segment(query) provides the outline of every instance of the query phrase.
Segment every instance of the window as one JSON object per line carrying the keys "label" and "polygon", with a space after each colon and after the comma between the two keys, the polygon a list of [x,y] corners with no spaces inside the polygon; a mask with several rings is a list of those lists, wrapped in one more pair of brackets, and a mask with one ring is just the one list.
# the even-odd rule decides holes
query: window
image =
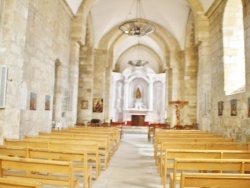
{"label": "window", "polygon": [[229,95],[245,91],[245,51],[244,36],[243,13],[243,8],[241,0],[228,0],[227,4],[225,8],[224,16],[223,21],[223,37],[224,69],[224,90],[226,95]]}

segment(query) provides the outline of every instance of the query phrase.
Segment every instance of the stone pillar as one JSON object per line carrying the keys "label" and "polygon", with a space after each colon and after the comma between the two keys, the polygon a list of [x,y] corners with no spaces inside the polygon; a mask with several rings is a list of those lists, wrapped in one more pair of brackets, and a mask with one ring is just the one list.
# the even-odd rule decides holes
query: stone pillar
{"label": "stone pillar", "polygon": [[69,89],[70,87],[69,95],[69,110],[68,112],[69,118],[67,122],[72,125],[76,124],[77,120],[77,116],[78,90],[79,69],[79,55],[80,45],[76,42],[72,42],[71,45],[71,49],[69,73]]}
{"label": "stone pillar", "polygon": [[196,123],[197,121],[196,113],[197,109],[197,78],[198,58],[198,49],[194,46],[195,47],[190,47],[185,49],[185,67],[184,84],[185,94],[184,99],[190,103],[186,106],[185,107],[185,117],[184,115],[185,122],[183,123],[188,124]]}
{"label": "stone pillar", "polygon": [[29,4],[29,0],[22,1],[18,0],[1,0],[0,5],[0,65],[6,65],[8,68],[8,75],[6,96],[6,104],[5,108],[0,110],[0,143],[2,143],[2,137],[13,137],[18,138],[20,130],[20,116],[21,92],[21,88],[23,77],[24,53],[26,37]]}
{"label": "stone pillar", "polygon": [[104,121],[106,122],[110,122],[111,117],[110,116],[110,112],[111,108],[109,107],[111,106],[110,97],[111,92],[110,87],[110,83],[111,75],[112,71],[111,68],[107,67],[105,71],[105,91],[104,106]]}
{"label": "stone pillar", "polygon": [[[171,98],[168,99],[170,100],[182,100],[183,96],[184,87],[183,76],[184,78],[183,71],[183,53],[181,52],[171,52],[170,57],[170,65],[172,69],[171,70],[171,77],[170,81],[171,87]],[[176,122],[175,109],[170,106],[168,107],[171,108],[171,124],[172,126],[176,124]],[[184,117],[184,115],[181,116]]]}
{"label": "stone pillar", "polygon": [[[93,49],[91,46],[87,45],[86,46],[82,46],[80,50],[80,58],[79,73],[79,77],[78,102],[78,109],[77,122],[86,124],[86,123],[92,119],[92,101],[93,97],[94,71],[94,54]],[[87,108],[83,109],[81,105],[81,101],[86,101],[88,104]]]}
{"label": "stone pillar", "polygon": [[[94,71],[94,81],[93,94],[93,98],[100,98],[105,99],[105,95],[106,89],[108,89],[110,88],[106,88],[105,82],[106,78],[106,66],[107,56],[107,52],[106,50],[98,49],[95,52]],[[93,113],[92,117],[95,119],[99,119],[102,121],[104,121],[104,112],[100,113]],[[107,104],[106,100],[105,102],[104,100],[104,104]],[[106,107],[103,108],[106,109]]]}

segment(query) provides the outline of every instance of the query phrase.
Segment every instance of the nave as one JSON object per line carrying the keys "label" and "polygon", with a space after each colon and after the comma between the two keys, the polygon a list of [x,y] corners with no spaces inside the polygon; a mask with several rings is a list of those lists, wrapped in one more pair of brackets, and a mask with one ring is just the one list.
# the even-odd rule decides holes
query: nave
{"label": "nave", "polygon": [[104,171],[102,173],[97,181],[93,181],[93,188],[162,188],[161,181],[159,174],[156,167],[153,155],[153,144],[148,142],[147,134],[143,133],[124,133],[123,137],[121,140],[120,145],[118,149],[114,155],[111,160],[108,168]]}
{"label": "nave", "polygon": [[[162,188],[207,187],[236,188],[236,187],[249,188],[250,184],[250,158],[249,143],[245,143],[235,142],[234,139],[226,138],[210,132],[197,130],[175,130],[155,129],[153,137],[153,143],[148,140],[148,136],[143,129],[139,130],[134,127],[127,129],[122,129],[103,127],[85,127],[77,126],[66,129],[54,130],[49,133],[41,132],[36,136],[26,136],[22,139],[15,139],[5,138],[4,143],[0,148],[1,170],[2,179],[9,180],[8,184],[14,181],[22,181],[22,183],[41,183],[43,188],[54,188],[61,187],[78,188],[82,187],[95,188]],[[109,143],[104,141],[109,139]],[[107,155],[106,151],[112,155]]]}

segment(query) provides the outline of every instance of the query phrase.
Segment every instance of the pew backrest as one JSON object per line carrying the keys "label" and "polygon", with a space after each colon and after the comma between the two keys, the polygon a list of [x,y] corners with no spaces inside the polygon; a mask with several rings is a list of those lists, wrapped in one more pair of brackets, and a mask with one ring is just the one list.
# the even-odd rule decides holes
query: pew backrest
{"label": "pew backrest", "polygon": [[[73,168],[73,163],[69,161],[57,161],[45,160],[25,158],[9,157],[4,156],[0,156],[0,166],[1,170],[0,177],[12,178],[17,179],[25,180],[26,179],[32,182],[34,180],[43,184],[56,185],[67,186],[71,188],[77,187],[79,183],[79,179],[74,177]],[[38,172],[34,174],[30,172]],[[47,176],[43,175],[47,172]],[[60,178],[57,176],[61,176]]]}
{"label": "pew backrest", "polygon": [[247,159],[190,159],[192,158],[187,159],[183,159],[175,158],[174,163],[174,168],[172,173],[170,173],[170,186],[171,188],[175,188],[176,187],[177,177],[179,177],[179,172],[190,172],[209,171],[217,171],[221,173],[225,172],[226,173],[230,172],[231,173],[240,173],[244,174],[245,172],[250,170],[250,159],[246,160]]}
{"label": "pew backrest", "polygon": [[181,178],[180,188],[191,187],[210,187],[229,188],[249,188],[250,182],[250,175],[248,174],[231,174],[205,173],[182,173]]}

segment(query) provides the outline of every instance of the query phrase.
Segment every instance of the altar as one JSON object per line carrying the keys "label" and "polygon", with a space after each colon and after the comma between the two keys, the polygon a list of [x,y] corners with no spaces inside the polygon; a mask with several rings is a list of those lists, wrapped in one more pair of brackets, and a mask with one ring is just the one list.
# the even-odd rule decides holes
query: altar
{"label": "altar", "polygon": [[144,126],[146,122],[150,123],[151,118],[152,114],[153,111],[151,111],[147,109],[126,109],[124,112],[124,119],[125,125],[127,122],[131,122],[131,125],[136,126]]}
{"label": "altar", "polygon": [[129,67],[122,72],[122,74],[118,73],[113,73],[112,82],[114,86],[112,92],[112,103],[111,118],[113,122],[124,122],[124,124],[141,125],[145,125],[150,124],[154,122],[165,122],[165,88],[166,74],[157,74],[151,69],[147,67]]}
{"label": "altar", "polygon": [[134,126],[144,126],[145,124],[145,116],[143,115],[132,115],[131,125]]}

